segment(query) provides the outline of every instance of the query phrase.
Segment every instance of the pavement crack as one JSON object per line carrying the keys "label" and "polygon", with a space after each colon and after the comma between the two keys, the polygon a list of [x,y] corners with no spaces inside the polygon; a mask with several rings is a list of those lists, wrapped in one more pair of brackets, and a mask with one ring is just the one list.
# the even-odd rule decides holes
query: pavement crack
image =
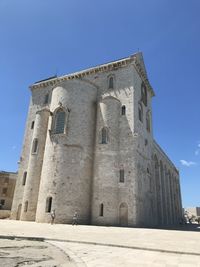
{"label": "pavement crack", "polygon": [[47,261],[51,259],[51,257],[45,257],[47,258],[37,259],[32,260],[34,259],[27,259],[19,262],[13,267],[21,267],[27,265],[33,265],[33,264],[42,262]]}
{"label": "pavement crack", "polygon": [[40,249],[45,249],[48,247],[46,246],[33,246],[26,245],[22,246],[14,246],[0,247],[1,250],[15,250],[18,249],[16,250],[29,248]]}

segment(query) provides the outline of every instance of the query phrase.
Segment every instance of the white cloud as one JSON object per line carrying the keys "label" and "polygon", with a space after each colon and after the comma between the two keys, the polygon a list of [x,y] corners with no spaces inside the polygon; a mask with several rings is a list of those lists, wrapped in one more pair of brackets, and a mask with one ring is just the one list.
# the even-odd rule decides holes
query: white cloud
{"label": "white cloud", "polygon": [[200,142],[198,140],[197,148],[194,153],[197,157],[200,153]]}
{"label": "white cloud", "polygon": [[196,162],[183,160],[180,160],[181,164],[184,166],[191,167],[189,166],[196,165]]}

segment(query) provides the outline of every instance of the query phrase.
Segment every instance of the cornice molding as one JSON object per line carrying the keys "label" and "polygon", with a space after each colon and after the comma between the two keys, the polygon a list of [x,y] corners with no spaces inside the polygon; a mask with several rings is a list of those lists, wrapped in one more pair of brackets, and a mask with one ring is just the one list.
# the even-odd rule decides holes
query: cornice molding
{"label": "cornice molding", "polygon": [[39,82],[30,86],[30,89],[42,88],[47,86],[51,86],[58,85],[62,82],[68,80],[78,79],[83,78],[89,75],[93,74],[100,73],[108,71],[115,70],[121,67],[127,66],[129,64],[133,61],[133,58],[131,57],[128,58],[101,65],[78,72],[63,76],[54,78],[46,81]]}
{"label": "cornice molding", "polygon": [[34,84],[29,87],[31,90],[34,89],[43,88],[49,86],[57,86],[61,84],[63,82],[68,80],[79,79],[83,79],[90,75],[105,72],[114,70],[125,67],[128,65],[132,64],[135,68],[142,80],[150,91],[153,97],[155,95],[153,89],[150,84],[145,72],[144,71],[142,67],[138,61],[136,57],[137,53],[129,57],[119,60],[111,62],[94,67],[84,70],[70,74],[58,77],[53,78],[48,80],[39,82]]}
{"label": "cornice molding", "polygon": [[146,74],[140,64],[137,60],[135,56],[133,56],[134,58],[133,64],[135,68],[142,80],[146,86],[151,92],[152,97],[156,95],[155,94],[153,88],[151,86]]}

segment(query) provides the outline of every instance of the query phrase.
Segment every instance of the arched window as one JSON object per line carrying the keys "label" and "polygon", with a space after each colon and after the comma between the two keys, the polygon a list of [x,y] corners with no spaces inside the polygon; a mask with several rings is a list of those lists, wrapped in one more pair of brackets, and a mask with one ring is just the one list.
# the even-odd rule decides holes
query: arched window
{"label": "arched window", "polygon": [[146,87],[144,83],[142,83],[141,88],[141,101],[145,104],[143,105],[147,106],[147,91]]}
{"label": "arched window", "polygon": [[146,128],[149,133],[151,130],[151,118],[149,110],[146,114]]}
{"label": "arched window", "polygon": [[103,216],[104,212],[104,206],[102,202],[100,205],[99,214],[99,216]]}
{"label": "arched window", "polygon": [[114,89],[114,77],[112,76],[110,76],[108,80],[108,89]]}
{"label": "arched window", "polygon": [[36,137],[33,141],[32,148],[32,153],[35,154],[37,153],[38,149],[38,140]]}
{"label": "arched window", "polygon": [[101,131],[100,142],[102,144],[107,144],[108,142],[108,131],[106,127],[103,127]]}
{"label": "arched window", "polygon": [[47,197],[46,201],[46,205],[45,212],[50,213],[51,212],[52,202],[52,197]]}
{"label": "arched window", "polygon": [[138,116],[140,121],[143,122],[143,110],[142,105],[140,102],[138,105]]}
{"label": "arched window", "polygon": [[54,121],[54,129],[53,133],[56,134],[61,134],[65,132],[65,128],[66,114],[64,110],[62,109],[58,109],[55,114]]}
{"label": "arched window", "polygon": [[126,106],[124,104],[121,109],[121,115],[126,115]]}
{"label": "arched window", "polygon": [[122,183],[124,183],[124,169],[120,169],[120,173],[119,171],[120,177],[119,182]]}
{"label": "arched window", "polygon": [[26,183],[27,172],[25,171],[23,175],[22,185],[24,186]]}
{"label": "arched window", "polygon": [[49,94],[46,94],[44,100],[44,104],[48,104],[49,100]]}
{"label": "arched window", "polygon": [[28,201],[26,201],[24,207],[24,212],[27,212],[28,210]]}

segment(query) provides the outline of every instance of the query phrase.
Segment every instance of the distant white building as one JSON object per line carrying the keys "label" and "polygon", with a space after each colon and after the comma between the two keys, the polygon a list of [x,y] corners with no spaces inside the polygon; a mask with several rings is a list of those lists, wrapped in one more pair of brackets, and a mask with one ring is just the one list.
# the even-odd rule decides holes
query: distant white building
{"label": "distant white building", "polygon": [[189,217],[190,216],[200,217],[200,207],[187,207],[189,208],[184,208],[184,213],[187,213]]}
{"label": "distant white building", "polygon": [[132,56],[61,77],[55,77],[35,83],[30,88],[32,93],[20,163],[18,177],[12,209],[12,218],[16,219],[43,222],[49,222],[51,210],[56,210],[56,223],[71,223],[74,212],[78,212],[79,223],[101,225],[142,226],[151,226],[180,223],[182,212],[179,172],[153,138],[151,102],[154,92],[149,82],[141,53],[137,53]]}

